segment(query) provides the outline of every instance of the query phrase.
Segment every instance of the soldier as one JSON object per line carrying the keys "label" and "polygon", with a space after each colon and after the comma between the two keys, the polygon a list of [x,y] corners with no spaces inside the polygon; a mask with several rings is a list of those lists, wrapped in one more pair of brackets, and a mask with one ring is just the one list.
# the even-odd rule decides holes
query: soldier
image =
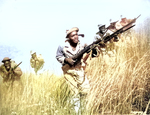
{"label": "soldier", "polygon": [[36,52],[31,52],[31,56],[30,63],[31,67],[34,68],[35,73],[37,74],[38,71],[43,68],[44,64],[44,60],[41,54],[38,56],[37,56]]}
{"label": "soldier", "polygon": [[14,62],[16,61],[12,61],[10,58],[6,57],[2,60],[2,64],[3,63],[0,67],[0,75],[2,76],[3,80],[3,82],[12,82],[12,85],[14,81],[19,81],[22,74],[22,71],[20,67],[18,67],[18,65]]}
{"label": "soldier", "polygon": [[[92,57],[95,57],[99,55],[99,54],[103,54],[102,55],[107,63],[109,60],[108,58],[111,57],[115,57],[116,52],[115,50],[115,46],[114,42],[118,42],[119,40],[118,36],[115,37],[110,40],[110,41],[105,44],[99,44],[101,45],[92,50],[93,54],[92,52]],[[94,36],[94,41],[98,40],[99,39],[103,39],[103,37],[111,35],[113,32],[106,28],[105,25],[100,24],[98,25],[99,31],[98,33],[97,31],[95,38]]]}
{"label": "soldier", "polygon": [[[63,67],[67,64],[71,66],[70,67],[68,70],[63,69],[64,77],[69,85],[73,94],[74,94],[74,99],[72,100],[80,100],[81,98],[85,98],[88,93],[90,87],[89,82],[86,75],[84,70],[85,64],[82,58],[78,64],[74,66],[74,62],[76,62],[72,59],[72,55],[73,56],[79,52],[84,48],[81,44],[79,40],[78,31],[80,30],[76,27],[73,28],[67,31],[67,35],[66,36],[67,40],[66,40],[64,45],[58,47],[56,55],[56,59],[61,63]],[[80,106],[79,103],[75,103],[78,105],[76,106],[75,107],[77,113]]]}

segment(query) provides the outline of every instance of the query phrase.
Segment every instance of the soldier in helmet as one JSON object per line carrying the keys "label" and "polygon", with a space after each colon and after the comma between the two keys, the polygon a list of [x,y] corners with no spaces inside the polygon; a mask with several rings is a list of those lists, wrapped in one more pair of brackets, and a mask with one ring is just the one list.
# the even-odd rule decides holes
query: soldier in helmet
{"label": "soldier in helmet", "polygon": [[107,30],[105,26],[106,25],[99,24],[98,26],[99,30],[100,31],[96,33],[95,39],[98,39],[102,38],[105,34]]}
{"label": "soldier in helmet", "polygon": [[[93,52],[92,55],[93,53],[92,57],[95,57],[99,55],[100,54],[102,54],[102,56],[106,56],[107,54],[107,57],[114,57],[115,53],[116,53],[115,50],[115,46],[114,42],[118,42],[119,40],[118,36],[116,36],[113,38],[105,44],[100,44],[100,46],[99,46],[94,49],[93,48]],[[94,41],[95,41],[99,39],[104,39],[102,38],[110,35],[113,33],[113,32],[106,28],[105,25],[99,24],[98,27],[99,31],[97,32],[95,38],[94,36]]]}
{"label": "soldier in helmet", "polygon": [[3,80],[3,82],[11,81],[12,83],[16,80],[17,81],[19,81],[22,74],[22,71],[20,67],[18,67],[16,63],[14,62],[16,61],[12,61],[10,58],[6,57],[2,60],[2,64],[3,63],[0,67],[0,75],[2,76]]}
{"label": "soldier in helmet", "polygon": [[[112,34],[113,32],[106,28],[105,25],[99,24],[98,27],[99,31],[97,32],[95,38],[94,36],[94,41],[99,40],[97,39],[102,39],[104,37]],[[116,42],[120,39],[116,36],[112,39],[112,43],[113,41]]]}

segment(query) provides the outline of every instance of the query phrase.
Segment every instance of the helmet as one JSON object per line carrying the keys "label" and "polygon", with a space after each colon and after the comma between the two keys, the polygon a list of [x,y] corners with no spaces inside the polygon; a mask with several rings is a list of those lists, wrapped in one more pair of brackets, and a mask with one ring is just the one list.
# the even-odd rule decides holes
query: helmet
{"label": "helmet", "polygon": [[10,61],[11,59],[9,57],[5,57],[2,61],[4,63],[6,61]]}
{"label": "helmet", "polygon": [[31,55],[36,54],[36,52],[31,50],[30,53]]}
{"label": "helmet", "polygon": [[106,25],[99,24],[98,27],[99,28],[103,27],[104,26]]}

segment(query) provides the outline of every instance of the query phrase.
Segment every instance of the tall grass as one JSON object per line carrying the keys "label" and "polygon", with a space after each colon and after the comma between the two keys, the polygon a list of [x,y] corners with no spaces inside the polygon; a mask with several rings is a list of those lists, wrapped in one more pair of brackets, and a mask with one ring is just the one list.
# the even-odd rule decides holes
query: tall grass
{"label": "tall grass", "polygon": [[[107,63],[103,61],[107,59],[103,59],[100,55],[98,58],[92,59],[90,64],[87,69],[87,73],[88,72],[91,85],[91,89],[88,99],[89,100],[88,106],[91,110],[91,114],[94,113],[98,113],[105,114],[103,113],[122,114],[128,114],[132,112],[130,111],[145,111],[147,105],[150,98],[150,43],[149,45],[150,36],[146,36],[148,34],[143,31],[145,28],[141,26],[139,33],[136,32],[132,30],[131,33],[129,33],[128,37],[123,36],[121,37],[125,37],[123,42],[119,42],[116,46],[116,50],[117,52],[115,60],[110,60],[112,59],[106,60],[109,62]],[[149,26],[146,29],[150,30]],[[147,111],[150,112],[150,109]],[[93,69],[90,68],[95,68]]]}
{"label": "tall grass", "polygon": [[72,113],[74,113],[74,110],[70,108],[72,108],[72,106],[70,100],[71,94],[70,96],[70,91],[64,79],[61,77],[56,76],[47,72],[46,72],[41,75],[37,75],[29,73],[24,73],[22,77],[22,83],[18,82],[14,83],[13,87],[7,87],[6,84],[1,84],[0,87],[0,96],[1,106],[0,111],[1,115],[12,115],[10,114],[17,115],[64,115]]}
{"label": "tall grass", "polygon": [[[147,105],[150,98],[150,45],[149,43],[150,37],[147,33],[150,29],[146,28],[147,31],[142,31],[145,30],[145,26],[141,26],[138,32],[132,30],[127,37],[123,36],[121,37],[125,40],[116,44],[116,56],[114,59],[110,58],[105,62],[101,55],[97,58],[91,59],[86,69],[87,75],[90,81],[90,91],[87,97],[88,101],[86,107],[89,112],[85,111],[85,115],[93,115],[110,113],[111,114],[128,114],[132,111],[145,111]],[[2,83],[0,85],[0,115],[75,115],[74,104],[72,101],[72,96],[69,88],[63,76],[57,76],[48,72],[44,72],[40,75],[36,75],[31,73],[23,73],[21,78],[21,82],[15,82],[12,88],[6,84]],[[147,111],[150,112],[150,109]]]}

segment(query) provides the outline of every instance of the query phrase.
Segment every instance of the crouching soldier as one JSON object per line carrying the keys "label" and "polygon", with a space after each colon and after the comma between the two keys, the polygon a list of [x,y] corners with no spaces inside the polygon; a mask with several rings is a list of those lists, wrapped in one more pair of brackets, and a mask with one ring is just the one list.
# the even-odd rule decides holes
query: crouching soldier
{"label": "crouching soldier", "polygon": [[22,71],[20,67],[17,67],[23,62],[21,62],[17,65],[14,60],[13,62],[10,58],[6,57],[2,60],[2,64],[3,63],[0,67],[0,75],[2,76],[3,80],[3,82],[11,82],[13,84],[14,81],[19,81],[22,74]]}
{"label": "crouching soldier", "polygon": [[[86,103],[87,99],[86,98],[89,92],[90,88],[90,86],[88,78],[85,72],[85,69],[86,65],[84,62],[86,61],[83,59],[84,55],[76,65],[75,62],[72,58],[73,56],[77,54],[84,48],[81,44],[79,40],[79,33],[78,35],[79,28],[75,27],[73,27],[73,28],[67,31],[66,40],[64,44],[59,46],[56,53],[56,59],[62,64],[62,68],[66,82],[70,88],[73,95],[72,100],[74,107],[75,110],[77,114],[79,114],[83,113],[86,109]],[[67,67],[68,64],[68,69]]]}
{"label": "crouching soldier", "polygon": [[[119,37],[117,36],[116,36],[111,39],[111,40],[104,44],[100,44],[100,46],[99,46],[94,49],[93,50],[92,57],[100,56],[98,55],[101,54],[103,58],[106,63],[106,64],[110,65],[110,62],[115,62],[116,56],[116,47],[115,42],[118,42],[119,41]],[[105,25],[100,24],[98,25],[99,31],[98,33],[97,31],[95,38],[94,36],[94,41],[98,40],[99,39],[103,39],[103,38],[112,34],[113,34],[113,32],[106,28]]]}

